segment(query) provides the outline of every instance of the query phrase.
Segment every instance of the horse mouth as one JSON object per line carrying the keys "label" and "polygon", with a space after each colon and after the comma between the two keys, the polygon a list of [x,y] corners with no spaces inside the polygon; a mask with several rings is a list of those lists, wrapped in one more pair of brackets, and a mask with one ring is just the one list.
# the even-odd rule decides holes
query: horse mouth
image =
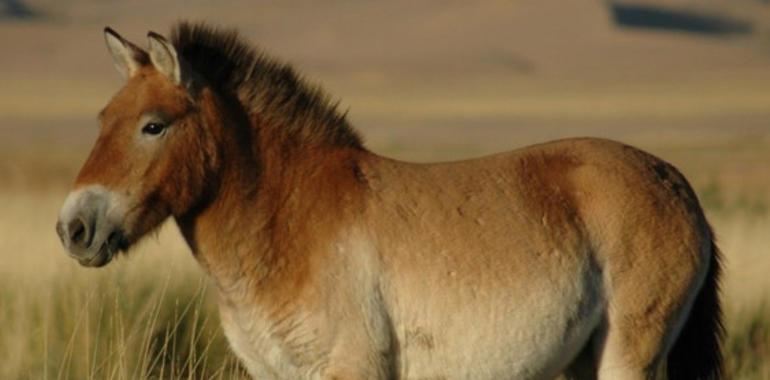
{"label": "horse mouth", "polygon": [[114,231],[109,237],[100,247],[98,251],[90,258],[84,259],[79,258],[77,259],[80,265],[87,267],[99,268],[104,266],[110,262],[115,257],[119,251],[127,248],[127,241],[124,236],[120,231]]}

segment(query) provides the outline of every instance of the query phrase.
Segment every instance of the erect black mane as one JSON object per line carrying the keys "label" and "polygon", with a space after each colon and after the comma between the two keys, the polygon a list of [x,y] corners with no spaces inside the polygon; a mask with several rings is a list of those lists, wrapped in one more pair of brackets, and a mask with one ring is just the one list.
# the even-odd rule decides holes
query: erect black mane
{"label": "erect black mane", "polygon": [[171,29],[171,41],[181,58],[211,85],[236,97],[249,114],[259,114],[261,119],[267,120],[277,128],[282,128],[279,132],[305,143],[325,143],[339,146],[362,147],[361,140],[345,119],[345,115],[338,112],[337,107],[319,87],[307,83],[287,64],[270,58],[244,41],[235,30],[223,30],[201,23],[180,22]]}

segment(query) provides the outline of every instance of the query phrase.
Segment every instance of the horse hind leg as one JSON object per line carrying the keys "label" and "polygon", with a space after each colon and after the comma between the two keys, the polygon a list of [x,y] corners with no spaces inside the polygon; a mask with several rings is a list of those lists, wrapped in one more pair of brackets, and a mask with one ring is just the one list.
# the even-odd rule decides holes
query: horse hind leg
{"label": "horse hind leg", "polygon": [[568,366],[557,380],[562,380],[631,379],[666,379],[666,367],[665,360],[655,359],[651,360],[640,358],[639,352],[631,347],[624,348],[610,332],[608,324],[605,320],[577,357]]}
{"label": "horse hind leg", "polygon": [[665,357],[661,354],[663,350],[659,342],[663,340],[659,335],[640,330],[632,331],[623,331],[612,327],[614,322],[606,321],[597,333],[597,343],[595,360],[595,379],[604,380],[638,380],[665,379]]}
{"label": "horse hind leg", "polygon": [[610,334],[609,324],[605,318],[580,353],[565,370],[563,376],[558,379],[575,380],[618,379],[665,379],[665,364],[658,360],[640,360],[640,355],[633,348],[629,349],[619,342],[615,334]]}
{"label": "horse hind leg", "polygon": [[[591,379],[608,380],[648,380],[667,379],[669,353],[681,334],[680,333],[689,317],[692,301],[696,294],[699,282],[677,294],[671,289],[656,291],[646,291],[632,295],[615,292],[601,320],[585,346],[565,370],[563,378],[574,380],[587,380]],[[672,380],[682,378],[696,378],[673,376]]]}
{"label": "horse hind leg", "polygon": [[[667,379],[668,356],[692,318],[690,314],[703,287],[706,267],[701,267],[681,277],[676,281],[672,280],[635,278],[627,272],[623,281],[635,285],[630,287],[614,289],[612,299],[609,303],[604,320],[594,336],[595,342],[594,350],[597,369],[597,378],[601,380],[618,379],[635,379],[644,380]],[[692,348],[696,351],[708,348]],[[698,360],[695,356],[687,359]]]}

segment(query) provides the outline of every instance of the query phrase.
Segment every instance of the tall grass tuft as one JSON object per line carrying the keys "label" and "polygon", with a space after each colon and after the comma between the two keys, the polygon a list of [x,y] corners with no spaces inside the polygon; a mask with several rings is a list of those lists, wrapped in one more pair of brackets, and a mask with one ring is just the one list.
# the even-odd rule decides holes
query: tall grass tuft
{"label": "tall grass tuft", "polygon": [[0,368],[0,378],[81,379],[225,379],[245,377],[228,348],[220,331],[216,310],[204,282],[166,278],[157,282],[149,280],[128,282],[124,275],[113,278],[99,275],[97,281],[83,281],[71,276],[61,276],[48,286],[38,288],[31,292],[29,286],[22,292],[13,284],[0,281],[2,291],[0,321],[7,328],[0,335],[0,357],[6,358]]}

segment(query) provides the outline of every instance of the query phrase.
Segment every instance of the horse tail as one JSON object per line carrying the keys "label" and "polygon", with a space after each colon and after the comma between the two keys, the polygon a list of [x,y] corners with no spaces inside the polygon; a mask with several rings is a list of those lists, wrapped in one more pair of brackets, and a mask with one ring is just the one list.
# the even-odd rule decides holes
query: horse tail
{"label": "horse tail", "polygon": [[722,341],[724,334],[724,327],[722,321],[722,312],[719,300],[719,279],[721,272],[721,265],[720,252],[713,240],[713,235],[709,227],[710,244],[711,248],[708,270],[703,284],[693,303],[692,308],[678,337],[668,355],[667,372],[669,379],[691,379],[714,380],[723,378],[723,370]]}

